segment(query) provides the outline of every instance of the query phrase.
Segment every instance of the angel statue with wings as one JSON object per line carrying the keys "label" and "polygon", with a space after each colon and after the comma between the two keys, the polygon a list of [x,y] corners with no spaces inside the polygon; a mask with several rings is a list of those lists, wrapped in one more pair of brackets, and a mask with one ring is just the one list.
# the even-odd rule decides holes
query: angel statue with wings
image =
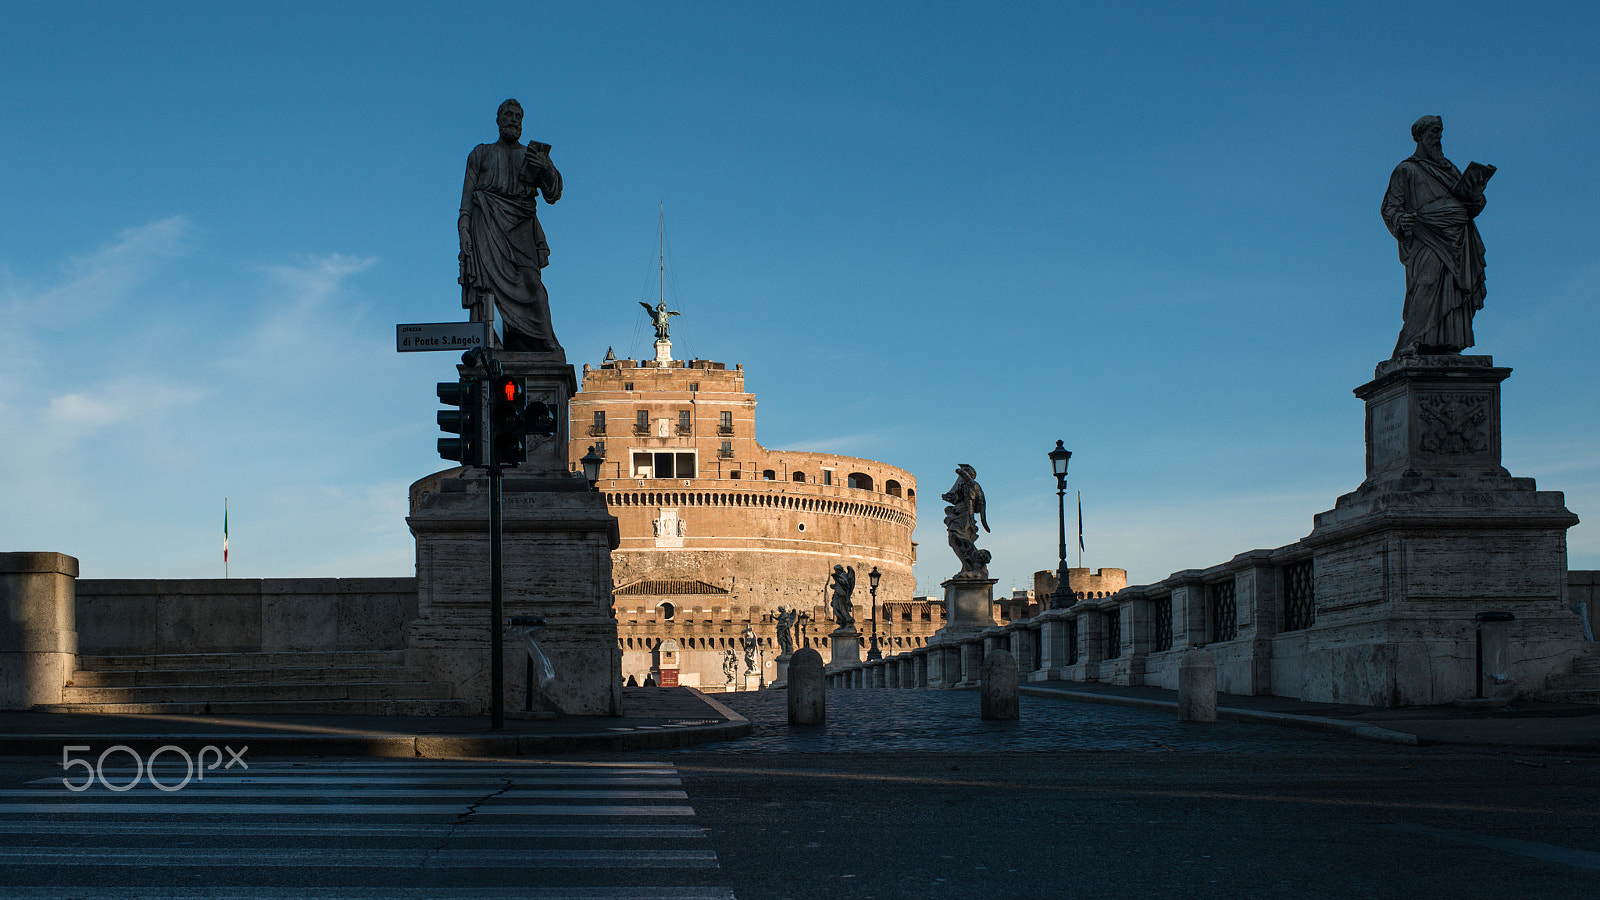
{"label": "angel statue with wings", "polygon": [[990,530],[985,517],[986,504],[983,490],[976,480],[976,469],[968,464],[961,464],[956,468],[957,480],[951,489],[941,496],[946,502],[944,521],[948,534],[948,542],[962,564],[961,571],[954,577],[968,579],[988,579],[987,564],[993,559],[989,551],[979,549],[974,545],[980,535],[979,522],[985,532]]}
{"label": "angel statue with wings", "polygon": [[682,314],[678,311],[667,310],[664,299],[654,307],[644,301],[639,301],[650,316],[656,332],[656,341],[669,341],[669,328],[670,318]]}
{"label": "angel statue with wings", "polygon": [[851,599],[856,581],[856,574],[853,566],[835,565],[831,573],[832,589],[831,607],[834,619],[841,630],[853,628],[855,621]]}

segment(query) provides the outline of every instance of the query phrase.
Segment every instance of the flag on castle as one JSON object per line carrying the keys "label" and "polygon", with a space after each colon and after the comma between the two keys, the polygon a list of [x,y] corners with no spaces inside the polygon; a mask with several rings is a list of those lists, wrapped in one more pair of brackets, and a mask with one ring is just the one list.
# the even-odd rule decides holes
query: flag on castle
{"label": "flag on castle", "polygon": [[1079,540],[1080,548],[1080,554],[1084,549],[1084,538],[1083,519],[1081,499],[1081,491],[1077,491],[1078,509]]}
{"label": "flag on castle", "polygon": [[224,524],[222,553],[225,566],[225,576],[226,578],[229,556],[229,536],[227,506],[227,498],[225,498]]}

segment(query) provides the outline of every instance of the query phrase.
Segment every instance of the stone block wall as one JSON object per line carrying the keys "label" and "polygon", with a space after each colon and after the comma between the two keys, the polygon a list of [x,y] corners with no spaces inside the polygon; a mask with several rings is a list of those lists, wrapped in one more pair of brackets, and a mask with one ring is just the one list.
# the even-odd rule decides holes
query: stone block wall
{"label": "stone block wall", "polygon": [[181,579],[81,579],[75,587],[79,653],[87,655],[390,650],[404,649],[404,624],[417,616],[417,580],[410,577],[379,578]]}

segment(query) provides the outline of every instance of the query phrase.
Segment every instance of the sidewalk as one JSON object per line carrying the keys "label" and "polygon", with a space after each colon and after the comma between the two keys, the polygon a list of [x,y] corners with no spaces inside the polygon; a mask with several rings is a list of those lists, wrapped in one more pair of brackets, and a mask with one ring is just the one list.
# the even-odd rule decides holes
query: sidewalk
{"label": "sidewalk", "polygon": [[474,757],[593,751],[654,750],[743,737],[752,731],[748,720],[694,688],[681,688],[624,688],[622,717],[568,716],[541,720],[519,719],[509,710],[502,730],[491,730],[489,716],[464,717],[123,715],[17,712],[0,712],[0,756],[58,756],[65,745],[91,745],[96,751],[121,743],[143,753],[169,743],[191,750],[204,745],[248,747],[250,755],[299,756]]}
{"label": "sidewalk", "polygon": [[[1452,705],[1420,707],[1390,708],[1308,702],[1289,698],[1218,694],[1218,718],[1281,726],[1326,733],[1346,734],[1369,740],[1410,745],[1440,744],[1523,747],[1556,750],[1600,751],[1600,707],[1516,700],[1499,709],[1465,709]],[[1177,715],[1177,691],[1153,687],[1053,681],[1023,683],[1019,689],[1026,694],[1165,711]]]}

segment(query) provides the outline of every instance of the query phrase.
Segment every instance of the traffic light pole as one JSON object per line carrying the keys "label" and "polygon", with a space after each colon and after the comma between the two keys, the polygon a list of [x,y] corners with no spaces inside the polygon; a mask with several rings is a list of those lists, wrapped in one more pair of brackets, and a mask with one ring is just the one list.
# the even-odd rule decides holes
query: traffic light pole
{"label": "traffic light pole", "polygon": [[[502,474],[495,431],[494,417],[490,415],[488,456],[488,474],[490,493],[490,659],[491,729],[497,730],[504,727],[504,679],[503,616],[503,555]],[[485,390],[489,388],[502,372],[501,363],[493,358],[492,352],[486,348],[482,356],[486,377]]]}
{"label": "traffic light pole", "polygon": [[490,593],[491,679],[491,729],[504,728],[504,664],[502,622],[503,614],[502,525],[502,490],[500,466],[491,462],[488,473],[490,490],[490,557],[491,579]]}

